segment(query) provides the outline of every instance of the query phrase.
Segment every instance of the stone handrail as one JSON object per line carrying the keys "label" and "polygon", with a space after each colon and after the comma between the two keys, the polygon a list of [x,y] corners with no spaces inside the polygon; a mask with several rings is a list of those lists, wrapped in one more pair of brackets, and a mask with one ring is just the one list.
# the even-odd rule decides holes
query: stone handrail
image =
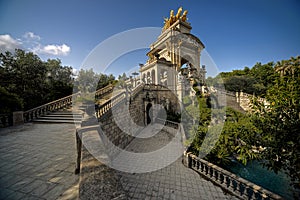
{"label": "stone handrail", "polygon": [[97,100],[101,98],[107,94],[112,92],[114,88],[114,85],[110,84],[106,86],[105,87],[100,89],[95,92],[95,99]]}
{"label": "stone handrail", "polygon": [[167,87],[159,84],[145,84],[144,89],[147,90],[161,90],[165,91],[166,90],[171,90]]}
{"label": "stone handrail", "polygon": [[260,199],[264,200],[267,199],[282,200],[282,197],[267,190],[253,183],[248,181],[213,164],[201,159],[194,155],[190,153],[184,153],[184,161],[186,165],[199,173],[221,187],[237,197],[241,199]]}
{"label": "stone handrail", "polygon": [[38,117],[47,113],[47,112],[51,112],[57,110],[68,107],[72,105],[72,99],[73,97],[78,95],[80,93],[76,93],[51,102],[37,107],[26,111],[23,114],[24,122],[29,122]]}
{"label": "stone handrail", "polygon": [[169,127],[176,129],[179,129],[179,123],[167,120],[162,119],[160,118],[156,118],[155,121],[157,123],[162,124]]}
{"label": "stone handrail", "polygon": [[144,88],[144,83],[141,83],[135,87],[131,92],[130,96],[131,98],[135,98],[138,93]]}
{"label": "stone handrail", "polygon": [[[98,119],[104,115],[106,113],[114,106],[119,104],[120,102],[127,101],[126,97],[129,97],[127,96],[125,91],[122,92],[112,97],[107,101],[103,104],[97,107],[96,108],[96,116]],[[144,88],[144,84],[139,84],[138,86],[133,89],[130,93],[130,98],[133,98]],[[113,86],[103,88],[104,90],[100,93],[102,94],[100,98],[104,95],[112,91],[113,90]]]}
{"label": "stone handrail", "polygon": [[123,101],[126,101],[126,93],[124,92],[122,92],[117,95],[113,97],[109,100],[107,101],[103,104],[96,108],[96,117],[99,119],[100,118],[112,108],[112,107],[117,105]]}

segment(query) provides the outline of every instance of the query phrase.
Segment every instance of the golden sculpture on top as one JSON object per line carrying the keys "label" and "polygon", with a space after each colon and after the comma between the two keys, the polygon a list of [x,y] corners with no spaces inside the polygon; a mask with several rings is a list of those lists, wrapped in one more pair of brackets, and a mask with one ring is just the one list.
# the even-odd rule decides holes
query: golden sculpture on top
{"label": "golden sculpture on top", "polygon": [[164,25],[163,30],[166,30],[167,29],[178,20],[180,19],[181,21],[185,22],[187,19],[187,15],[188,11],[186,10],[184,11],[182,15],[181,16],[182,8],[183,7],[180,7],[177,12],[176,16],[174,16],[174,10],[171,10],[170,13],[170,17],[168,18],[164,18]]}

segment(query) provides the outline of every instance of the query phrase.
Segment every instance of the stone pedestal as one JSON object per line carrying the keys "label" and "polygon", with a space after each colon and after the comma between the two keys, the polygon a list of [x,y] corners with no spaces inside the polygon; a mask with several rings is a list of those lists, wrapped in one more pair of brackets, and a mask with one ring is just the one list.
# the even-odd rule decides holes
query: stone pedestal
{"label": "stone pedestal", "polygon": [[13,112],[13,126],[20,125],[24,124],[23,113],[23,111],[15,111],[17,112]]}

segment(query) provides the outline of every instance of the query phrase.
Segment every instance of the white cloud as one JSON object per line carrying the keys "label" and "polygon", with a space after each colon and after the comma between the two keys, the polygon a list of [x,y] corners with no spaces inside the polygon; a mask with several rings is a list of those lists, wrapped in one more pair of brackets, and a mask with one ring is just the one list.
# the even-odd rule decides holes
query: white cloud
{"label": "white cloud", "polygon": [[10,51],[12,52],[17,48],[21,48],[21,44],[23,43],[13,38],[9,35],[7,34],[3,34],[5,35],[0,35],[0,52],[2,53],[6,51]]}
{"label": "white cloud", "polygon": [[37,51],[38,52],[46,54],[55,55],[64,55],[64,56],[69,54],[70,52],[70,47],[65,44],[61,45],[47,45],[39,48]]}
{"label": "white cloud", "polygon": [[64,44],[61,45],[57,44],[45,45],[41,44],[40,39],[41,41],[41,37],[37,35],[32,32],[27,32],[23,35],[23,39],[15,39],[9,35],[8,34],[2,35],[0,35],[0,52],[10,51],[13,52],[16,48],[20,48],[25,50],[34,52],[36,54],[41,54],[59,56],[65,56],[69,54],[71,50],[71,49],[68,45]]}
{"label": "white cloud", "polygon": [[26,32],[23,36],[25,39],[30,40],[38,40],[38,41],[42,38],[40,36],[36,35],[32,32]]}

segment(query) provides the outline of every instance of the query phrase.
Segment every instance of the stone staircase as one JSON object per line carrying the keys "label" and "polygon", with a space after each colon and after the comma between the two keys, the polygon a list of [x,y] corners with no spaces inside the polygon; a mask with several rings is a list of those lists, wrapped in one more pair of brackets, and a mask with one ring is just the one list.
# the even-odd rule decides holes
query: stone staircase
{"label": "stone staircase", "polygon": [[51,112],[41,116],[40,116],[32,121],[35,123],[81,123],[82,118],[82,114],[78,112],[73,112],[69,109],[67,110],[62,110],[54,112]]}
{"label": "stone staircase", "polygon": [[226,94],[226,106],[231,108],[240,112],[245,113],[245,111],[240,105],[237,101],[235,96],[228,94]]}

